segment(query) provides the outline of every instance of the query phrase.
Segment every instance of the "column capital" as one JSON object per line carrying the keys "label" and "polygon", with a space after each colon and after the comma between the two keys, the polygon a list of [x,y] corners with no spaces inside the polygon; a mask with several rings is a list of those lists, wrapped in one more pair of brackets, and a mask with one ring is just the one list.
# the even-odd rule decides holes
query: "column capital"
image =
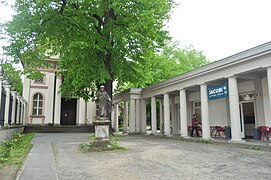
{"label": "column capital", "polygon": [[62,81],[62,76],[56,76],[57,79],[61,79]]}
{"label": "column capital", "polygon": [[2,86],[6,89],[10,89],[11,87],[11,85],[4,85]]}
{"label": "column capital", "polygon": [[14,96],[16,96],[17,92],[18,91],[10,91],[10,93]]}
{"label": "column capital", "polygon": [[237,78],[237,77],[234,73],[233,75],[225,76],[224,78],[228,79],[231,78]]}

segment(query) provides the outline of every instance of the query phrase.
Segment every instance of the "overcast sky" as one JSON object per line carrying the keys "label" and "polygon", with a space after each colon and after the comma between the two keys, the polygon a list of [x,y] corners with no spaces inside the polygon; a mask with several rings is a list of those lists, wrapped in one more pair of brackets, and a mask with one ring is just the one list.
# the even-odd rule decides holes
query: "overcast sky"
{"label": "overcast sky", "polygon": [[[209,60],[218,60],[255,46],[271,41],[271,25],[270,21],[271,13],[271,0],[174,0],[179,4],[172,14],[172,19],[168,24],[170,33],[173,37],[174,40],[179,41],[183,47],[193,45],[198,50],[202,50]],[[0,4],[0,22],[11,19],[11,15],[12,11]],[[2,43],[0,41],[0,47]]]}
{"label": "overcast sky", "polygon": [[210,60],[218,60],[255,46],[271,41],[271,0],[176,0],[179,4],[178,8],[173,12],[172,19],[169,24],[169,30],[174,39],[180,41],[182,46],[188,46],[189,44],[193,45],[196,49],[204,51],[204,53]]}

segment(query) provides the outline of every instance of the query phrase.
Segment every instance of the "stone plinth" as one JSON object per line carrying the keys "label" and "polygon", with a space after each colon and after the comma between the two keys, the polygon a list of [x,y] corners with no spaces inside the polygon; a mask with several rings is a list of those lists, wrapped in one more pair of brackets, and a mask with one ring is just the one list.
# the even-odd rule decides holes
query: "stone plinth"
{"label": "stone plinth", "polygon": [[104,147],[108,145],[110,143],[109,128],[111,121],[107,119],[99,119],[92,123],[95,125],[95,141],[93,145],[97,147]]}

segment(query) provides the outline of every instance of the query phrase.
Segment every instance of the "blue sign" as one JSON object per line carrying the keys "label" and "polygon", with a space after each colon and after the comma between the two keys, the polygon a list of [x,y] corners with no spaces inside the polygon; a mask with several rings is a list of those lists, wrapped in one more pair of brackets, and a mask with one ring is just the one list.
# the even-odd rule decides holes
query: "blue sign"
{"label": "blue sign", "polygon": [[225,84],[213,87],[208,88],[208,100],[213,100],[223,98],[228,97],[228,85],[226,82]]}

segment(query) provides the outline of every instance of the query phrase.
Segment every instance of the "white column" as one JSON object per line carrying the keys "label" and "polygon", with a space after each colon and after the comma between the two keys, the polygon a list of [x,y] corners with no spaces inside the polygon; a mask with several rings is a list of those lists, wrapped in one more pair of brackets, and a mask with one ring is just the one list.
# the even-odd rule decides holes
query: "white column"
{"label": "white column", "polygon": [[172,126],[173,130],[172,134],[174,135],[178,135],[179,133],[179,126],[177,116],[177,110],[176,106],[174,102],[174,96],[172,96],[172,101],[170,102],[172,102],[171,106],[172,108],[172,112],[171,110],[172,114]]}
{"label": "white column", "polygon": [[146,133],[146,99],[142,99],[141,110],[142,119],[141,122],[141,133],[144,133],[142,134]]}
{"label": "white column", "polygon": [[4,122],[4,126],[8,126],[9,113],[10,105],[9,106],[10,102],[10,91],[11,85],[5,85],[2,87],[4,87],[6,92],[6,96],[5,111]]}
{"label": "white column", "polygon": [[136,102],[136,107],[135,111],[136,117],[136,133],[140,133],[141,131],[141,121],[140,123],[141,118],[141,114],[140,103],[141,103],[139,99],[137,99]]}
{"label": "white column", "polygon": [[[270,106],[268,107],[271,107],[271,67],[268,67],[267,70],[267,76],[268,88],[269,100],[269,104]],[[267,122],[270,122],[270,120],[268,117],[269,121],[266,119],[265,121],[267,126],[270,124]]]}
{"label": "white column", "polygon": [[228,78],[229,94],[229,100],[230,112],[231,130],[232,139],[230,140],[237,141],[242,141],[241,137],[241,130],[240,115],[239,102],[238,89],[237,78],[234,76]]}
{"label": "white column", "polygon": [[186,91],[185,89],[181,89],[180,92],[180,116],[181,132],[181,136],[184,137],[188,137],[187,124],[187,104]]}
{"label": "white column", "polygon": [[55,94],[55,104],[54,119],[54,125],[60,125],[61,111],[61,98],[60,87],[62,82],[62,78],[63,77],[60,76],[56,77],[56,81]]}
{"label": "white column", "polygon": [[201,108],[202,124],[202,138],[207,139],[211,138],[210,137],[210,133],[209,116],[209,107],[208,98],[207,87],[207,83],[206,85],[205,83],[200,85],[201,97]]}
{"label": "white column", "polygon": [[124,120],[123,124],[124,128],[124,132],[128,132],[128,117],[129,115],[128,110],[129,110],[128,106],[128,102],[126,100],[124,103],[124,118],[123,116]]}
{"label": "white column", "polygon": [[15,91],[11,91],[12,99],[13,97],[12,108],[11,123],[11,125],[14,125],[15,124],[15,120],[16,114],[15,115],[16,111],[16,96],[17,92]]}
{"label": "white column", "polygon": [[[2,91],[2,84],[3,76],[0,74],[0,108],[1,110],[1,105]],[[0,69],[0,73],[1,73],[1,67]]]}
{"label": "white column", "polygon": [[79,109],[78,113],[79,111],[78,124],[76,125],[85,125],[86,121],[86,104],[83,98],[81,98],[77,101],[79,101]]}
{"label": "white column", "polygon": [[21,112],[20,117],[21,121],[21,125],[24,125],[25,123],[25,122],[24,119],[25,121],[24,116],[24,101],[25,101],[22,97],[21,99]]}
{"label": "white column", "polygon": [[21,123],[20,116],[21,107],[20,109],[21,105],[20,107],[21,101],[20,103],[21,99],[21,96],[17,96],[17,103],[18,101],[17,107],[17,111],[16,120],[18,125],[22,124]]}
{"label": "white column", "polygon": [[117,103],[115,104],[114,105],[114,112],[115,110],[114,119],[114,126],[115,132],[119,132],[119,127],[118,114],[119,114],[118,111],[118,103]]}
{"label": "white column", "polygon": [[151,99],[151,120],[152,134],[157,134],[157,120],[156,105],[156,99],[157,98],[153,97]]}
{"label": "white column", "polygon": [[159,105],[160,117],[159,122],[160,120],[160,132],[162,130],[163,124],[164,123],[163,118],[164,114],[163,116],[163,100],[160,99],[159,101]]}
{"label": "white column", "polygon": [[129,110],[129,133],[135,133],[135,101],[134,99],[130,99]]}
{"label": "white column", "polygon": [[169,103],[169,94],[167,93],[165,94],[164,95],[164,134],[167,136],[171,135],[170,134],[170,118]]}
{"label": "white column", "polygon": [[28,123],[27,119],[28,120],[26,116],[27,107],[27,103],[26,100],[24,100],[23,105],[24,106],[23,117],[24,124],[27,124]]}

